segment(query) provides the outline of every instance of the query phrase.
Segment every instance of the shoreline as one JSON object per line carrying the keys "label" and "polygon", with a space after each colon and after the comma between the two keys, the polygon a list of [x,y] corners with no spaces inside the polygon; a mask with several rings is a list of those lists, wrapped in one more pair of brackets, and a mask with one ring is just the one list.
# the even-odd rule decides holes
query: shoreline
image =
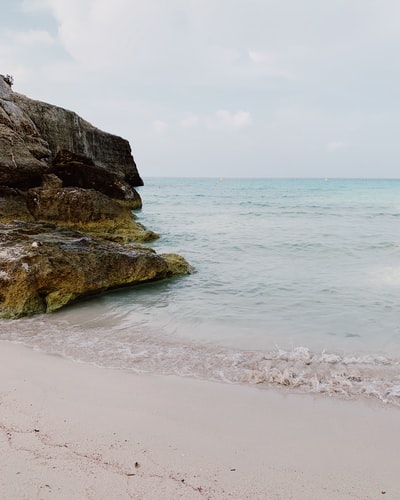
{"label": "shoreline", "polygon": [[299,394],[284,394],[278,391],[180,378],[174,376],[142,375],[83,364],[35,351],[3,340],[0,351],[0,497],[10,499],[109,499],[196,498],[225,499],[285,499],[336,498],[341,499],[400,498],[400,484],[397,462],[400,445],[398,429],[400,414],[398,409],[361,401],[344,401]]}

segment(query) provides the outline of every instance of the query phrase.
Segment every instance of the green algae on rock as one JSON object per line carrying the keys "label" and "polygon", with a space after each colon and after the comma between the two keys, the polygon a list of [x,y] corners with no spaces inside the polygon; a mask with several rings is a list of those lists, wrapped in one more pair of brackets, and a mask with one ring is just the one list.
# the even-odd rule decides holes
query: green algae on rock
{"label": "green algae on rock", "polygon": [[0,316],[4,318],[15,318],[23,316],[54,311],[80,298],[113,289],[161,279],[190,272],[190,267],[181,256],[179,269],[171,267],[168,257],[158,254],[150,248],[137,245],[125,245],[94,238],[79,232],[49,224],[20,222],[0,225]]}
{"label": "green algae on rock", "polygon": [[62,182],[55,174],[44,174],[42,186],[29,189],[26,194],[26,206],[30,215],[37,221],[54,223],[60,226],[67,227],[85,232],[91,235],[119,242],[138,241],[149,241],[159,238],[157,234],[144,228],[141,224],[136,221],[131,209],[136,208],[136,203],[133,199],[129,200],[112,199],[103,193],[95,190],[76,187],[63,187]]}

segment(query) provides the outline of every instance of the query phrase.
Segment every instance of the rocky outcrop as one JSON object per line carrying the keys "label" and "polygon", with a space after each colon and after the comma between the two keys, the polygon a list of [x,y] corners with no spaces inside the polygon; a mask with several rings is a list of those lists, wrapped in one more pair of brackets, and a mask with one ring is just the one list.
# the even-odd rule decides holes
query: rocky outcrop
{"label": "rocky outcrop", "polygon": [[177,274],[176,265],[184,266],[178,273],[188,272],[187,262],[181,257],[173,254],[158,255],[152,249],[141,246],[127,246],[92,238],[78,232],[48,224],[20,222],[2,226],[0,234],[0,310],[3,317],[16,317],[38,313],[50,312],[80,298],[107,290],[165,278]]}
{"label": "rocky outcrop", "polygon": [[[0,75],[0,196],[5,187],[19,191],[20,217],[15,204],[11,214],[4,207],[4,197],[0,202],[0,222],[7,223],[14,219],[26,220],[26,211],[33,220],[48,221],[97,234],[103,234],[118,241],[145,240],[157,237],[156,233],[143,231],[142,226],[136,223],[130,214],[130,210],[141,208],[141,199],[134,187],[144,185],[131,153],[130,145],[126,140],[99,130],[73,112],[14,93],[5,78]],[[87,200],[92,196],[98,198],[101,193],[104,204],[115,207],[111,222],[98,200],[93,200],[91,210],[86,210],[83,205],[81,212],[86,214],[84,220],[68,216],[66,220],[54,216],[54,210],[49,214],[44,207],[49,199],[57,200],[57,210],[62,214],[68,214],[72,203]],[[54,187],[49,184],[50,175],[53,180]],[[71,188],[74,188],[74,195],[71,199]],[[24,198],[29,202],[26,206],[23,202]]]}
{"label": "rocky outcrop", "polygon": [[130,242],[151,240],[159,237],[136,221],[131,210],[141,208],[141,199],[134,187],[143,184],[132,156],[129,144],[126,140],[99,130],[73,112],[28,98],[12,91],[11,81],[0,75],[0,317],[11,317],[52,311],[78,298],[110,289],[190,272],[190,267],[184,259],[176,255],[158,255],[150,249]]}
{"label": "rocky outcrop", "polygon": [[[129,199],[132,193],[132,186],[139,186],[143,185],[132,156],[128,141],[100,130],[81,118],[75,113],[53,105],[30,99],[23,95],[14,92],[4,78],[0,74],[0,136],[1,140],[0,157],[0,185],[11,185],[15,187],[34,187],[43,173],[55,173],[68,185],[74,185],[85,188],[95,188],[107,194],[123,199]],[[111,187],[106,183],[112,179]]]}

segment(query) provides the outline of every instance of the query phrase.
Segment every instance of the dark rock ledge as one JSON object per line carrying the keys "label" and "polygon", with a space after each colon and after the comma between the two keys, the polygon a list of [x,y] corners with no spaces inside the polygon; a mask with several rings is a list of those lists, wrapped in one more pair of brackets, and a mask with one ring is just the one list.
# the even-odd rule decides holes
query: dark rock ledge
{"label": "dark rock ledge", "polygon": [[15,317],[53,311],[81,297],[102,292],[106,290],[169,277],[190,272],[190,267],[182,257],[174,254],[158,255],[151,249],[133,242],[148,241],[158,237],[135,220],[131,210],[141,208],[141,199],[134,187],[144,184],[138,173],[128,141],[97,129],[74,113],[55,106],[33,100],[12,91],[9,81],[0,74],[0,317]]}

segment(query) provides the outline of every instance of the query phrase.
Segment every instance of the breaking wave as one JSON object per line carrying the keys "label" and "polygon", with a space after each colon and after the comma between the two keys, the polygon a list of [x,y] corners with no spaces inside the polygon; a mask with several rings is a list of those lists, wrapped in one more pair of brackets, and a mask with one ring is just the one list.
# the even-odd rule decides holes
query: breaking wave
{"label": "breaking wave", "polygon": [[137,373],[148,373],[164,375],[174,375],[227,383],[247,385],[256,385],[261,388],[285,387],[305,393],[322,394],[346,399],[371,398],[386,404],[400,406],[400,360],[380,355],[347,355],[324,351],[317,353],[306,347],[295,347],[289,350],[277,348],[271,351],[259,351],[234,349],[209,343],[197,343],[192,341],[170,340],[138,331],[134,334],[121,331],[114,338],[103,335],[101,331],[86,333],[79,328],[52,332],[49,323],[44,330],[32,332],[32,328],[25,328],[35,323],[18,320],[11,322],[2,322],[2,326],[8,325],[13,327],[1,332],[0,339],[20,343],[47,353],[102,367],[127,370]]}

